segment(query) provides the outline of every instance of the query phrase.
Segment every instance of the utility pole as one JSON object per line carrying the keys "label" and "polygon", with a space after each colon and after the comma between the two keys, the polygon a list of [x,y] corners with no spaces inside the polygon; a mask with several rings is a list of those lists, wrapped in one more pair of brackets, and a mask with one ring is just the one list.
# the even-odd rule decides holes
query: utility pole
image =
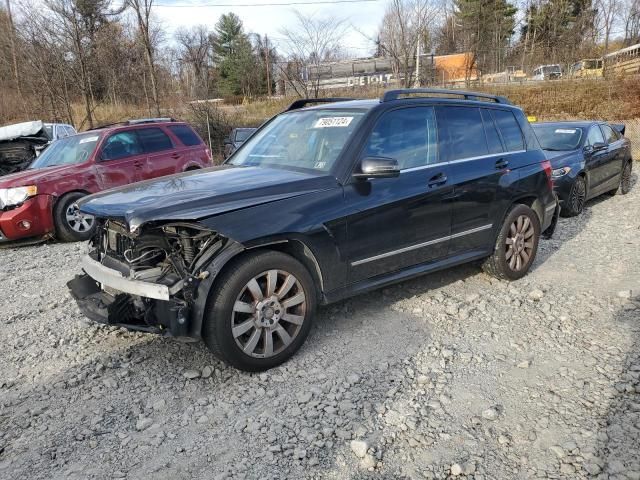
{"label": "utility pole", "polygon": [[12,58],[14,74],[14,78],[18,95],[23,104],[24,109],[24,101],[21,88],[20,81],[18,66],[16,47],[15,40],[15,31],[11,9],[10,0],[6,0],[6,4],[9,23],[10,35],[9,33],[10,40],[10,44],[12,52]]}
{"label": "utility pole", "polygon": [[272,93],[271,88],[270,71],[269,50],[268,36],[265,34],[264,42],[265,56],[266,76],[268,97],[271,97]]}
{"label": "utility pole", "polygon": [[416,49],[416,70],[415,87],[420,87],[420,54],[421,32],[421,8],[418,13],[418,25],[417,36],[418,34]]}

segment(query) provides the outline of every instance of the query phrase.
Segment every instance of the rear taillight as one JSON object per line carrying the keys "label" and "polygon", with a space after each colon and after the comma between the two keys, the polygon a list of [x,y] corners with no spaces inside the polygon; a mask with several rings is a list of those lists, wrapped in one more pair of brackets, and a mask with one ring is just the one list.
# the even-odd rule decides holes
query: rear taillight
{"label": "rear taillight", "polygon": [[542,162],[542,166],[547,176],[548,183],[550,188],[553,189],[552,168],[551,163],[549,160],[545,160]]}
{"label": "rear taillight", "polygon": [[208,148],[205,149],[206,156],[210,164],[211,162],[212,164],[213,160],[212,155],[210,149]]}

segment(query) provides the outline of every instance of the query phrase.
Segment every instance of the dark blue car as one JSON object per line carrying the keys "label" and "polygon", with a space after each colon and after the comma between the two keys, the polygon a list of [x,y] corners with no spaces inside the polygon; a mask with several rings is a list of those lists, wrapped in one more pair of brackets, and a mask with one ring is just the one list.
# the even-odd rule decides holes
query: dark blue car
{"label": "dark blue car", "polygon": [[262,126],[222,166],[115,189],[84,199],[79,209],[96,217],[97,231],[82,265],[84,273],[68,284],[82,311],[93,320],[136,330],[201,338],[219,358],[243,370],[264,370],[285,361],[304,343],[317,307],[412,277],[480,259],[486,271],[499,278],[515,280],[525,275],[535,259],[540,237],[552,234],[559,209],[551,178],[551,166],[522,110],[500,97],[470,92],[412,89],[386,92],[380,100],[338,101],[334,99],[300,100]]}
{"label": "dark blue car", "polygon": [[587,200],[607,192],[626,194],[631,187],[632,158],[629,140],[624,136],[625,125],[590,121],[579,122],[545,122],[532,124],[541,145],[552,163],[554,184],[561,203],[561,216],[574,216],[581,213]]}

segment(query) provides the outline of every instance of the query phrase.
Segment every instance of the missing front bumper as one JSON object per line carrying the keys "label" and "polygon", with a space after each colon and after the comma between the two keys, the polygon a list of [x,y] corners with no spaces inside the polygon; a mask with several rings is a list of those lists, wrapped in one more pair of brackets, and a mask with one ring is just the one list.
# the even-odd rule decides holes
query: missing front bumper
{"label": "missing front bumper", "polygon": [[175,336],[189,336],[188,308],[183,304],[171,299],[167,301],[162,300],[144,299],[142,309],[136,306],[133,295],[126,293],[117,293],[113,295],[103,290],[96,280],[85,274],[77,276],[67,284],[71,294],[76,301],[81,312],[92,321],[103,324],[122,327],[131,330]]}

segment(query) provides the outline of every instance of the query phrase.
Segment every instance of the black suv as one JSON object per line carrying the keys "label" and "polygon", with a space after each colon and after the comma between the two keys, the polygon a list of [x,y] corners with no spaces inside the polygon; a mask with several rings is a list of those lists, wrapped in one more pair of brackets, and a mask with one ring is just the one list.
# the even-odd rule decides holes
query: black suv
{"label": "black suv", "polygon": [[327,304],[399,281],[466,262],[484,259],[484,270],[502,279],[517,279],[525,275],[534,260],[541,233],[552,234],[559,209],[551,182],[551,169],[523,112],[503,98],[470,92],[416,89],[387,91],[381,100],[300,100],[266,123],[222,166],[144,182],[87,197],[80,202],[81,211],[95,216],[98,228],[82,267],[85,273],[68,284],[82,311],[95,321],[143,331],[201,338],[218,357],[242,370],[259,371],[280,364],[296,352],[308,335],[317,304]]}

